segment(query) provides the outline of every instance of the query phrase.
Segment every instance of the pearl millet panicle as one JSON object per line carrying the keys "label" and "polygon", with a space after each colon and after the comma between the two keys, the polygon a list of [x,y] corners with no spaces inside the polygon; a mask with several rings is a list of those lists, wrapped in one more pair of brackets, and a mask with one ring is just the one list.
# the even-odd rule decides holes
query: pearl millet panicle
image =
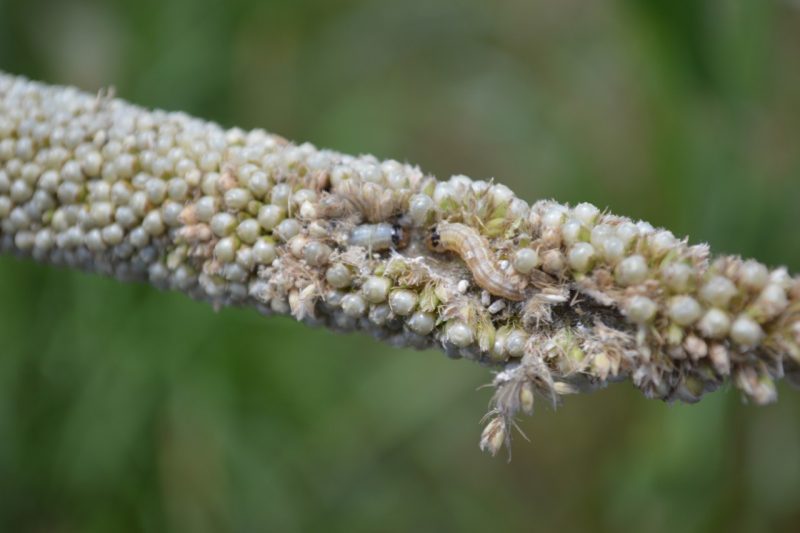
{"label": "pearl millet panicle", "polygon": [[495,393],[480,446],[493,454],[510,441],[515,415],[534,411],[534,392],[554,403],[564,394],[590,390],[627,378],[648,397],[692,402],[729,380],[750,401],[760,404],[776,400],[774,381],[785,376],[796,381],[800,366],[800,280],[787,272],[735,257],[711,257],[706,245],[690,245],[667,231],[605,212],[586,202],[573,207],[544,199],[530,206],[503,185],[456,176],[441,182],[414,166],[295,144],[262,130],[228,129],[184,114],[147,110],[107,96],[47,85],[0,73],[0,250],[55,265],[63,265],[179,291],[217,305],[250,306],[264,314],[289,314],[304,322],[343,331],[364,330],[392,344],[424,348],[437,346],[450,356],[474,360],[496,368]]}

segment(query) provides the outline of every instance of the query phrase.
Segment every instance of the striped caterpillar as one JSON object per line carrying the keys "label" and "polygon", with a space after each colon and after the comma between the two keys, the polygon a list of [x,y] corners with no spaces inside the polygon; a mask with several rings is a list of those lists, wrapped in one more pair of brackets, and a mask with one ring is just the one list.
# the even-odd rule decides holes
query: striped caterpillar
{"label": "striped caterpillar", "polygon": [[443,222],[436,225],[426,241],[431,250],[439,253],[447,251],[455,252],[464,262],[472,274],[476,284],[490,293],[514,301],[520,301],[525,299],[523,283],[507,275],[499,268],[486,239],[470,227],[460,223],[449,223]]}

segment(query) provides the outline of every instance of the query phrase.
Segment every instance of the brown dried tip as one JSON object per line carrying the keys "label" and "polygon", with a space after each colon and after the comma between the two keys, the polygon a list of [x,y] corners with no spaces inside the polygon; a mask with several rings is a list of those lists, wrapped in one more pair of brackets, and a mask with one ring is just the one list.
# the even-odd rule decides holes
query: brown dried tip
{"label": "brown dried tip", "polygon": [[505,419],[501,416],[494,416],[485,427],[482,433],[479,446],[482,451],[488,452],[494,457],[502,447],[508,442],[509,436]]}

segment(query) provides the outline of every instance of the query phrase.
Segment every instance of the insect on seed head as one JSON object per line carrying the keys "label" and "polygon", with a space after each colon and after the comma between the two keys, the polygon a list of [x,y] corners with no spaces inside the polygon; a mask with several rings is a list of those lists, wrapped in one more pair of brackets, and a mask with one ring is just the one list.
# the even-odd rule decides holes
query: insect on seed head
{"label": "insect on seed head", "polygon": [[395,248],[403,248],[407,246],[409,241],[409,234],[404,228],[396,224],[392,226],[392,230],[391,239],[392,243]]}
{"label": "insect on seed head", "polygon": [[437,227],[433,227],[428,235],[426,239],[426,243],[429,249],[435,252],[439,252],[440,253],[445,251],[442,245],[440,235],[438,231]]}

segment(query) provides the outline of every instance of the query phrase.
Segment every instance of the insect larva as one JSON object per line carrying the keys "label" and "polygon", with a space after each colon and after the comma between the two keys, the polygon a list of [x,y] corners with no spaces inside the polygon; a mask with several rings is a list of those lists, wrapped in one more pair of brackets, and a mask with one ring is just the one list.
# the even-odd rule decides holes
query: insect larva
{"label": "insect larva", "polygon": [[504,274],[497,265],[495,258],[489,247],[489,243],[473,229],[463,224],[457,223],[440,223],[433,230],[427,241],[430,248],[436,252],[452,251],[459,255],[471,272],[477,285],[494,295],[501,296],[510,300],[519,301],[525,298],[520,283],[512,278]]}
{"label": "insect larva", "polygon": [[386,223],[379,223],[377,224],[363,224],[355,227],[350,233],[348,239],[348,244],[352,246],[359,246],[364,247],[372,251],[381,251],[393,248],[402,248],[406,246],[408,242],[408,232],[398,225],[394,225]]}

